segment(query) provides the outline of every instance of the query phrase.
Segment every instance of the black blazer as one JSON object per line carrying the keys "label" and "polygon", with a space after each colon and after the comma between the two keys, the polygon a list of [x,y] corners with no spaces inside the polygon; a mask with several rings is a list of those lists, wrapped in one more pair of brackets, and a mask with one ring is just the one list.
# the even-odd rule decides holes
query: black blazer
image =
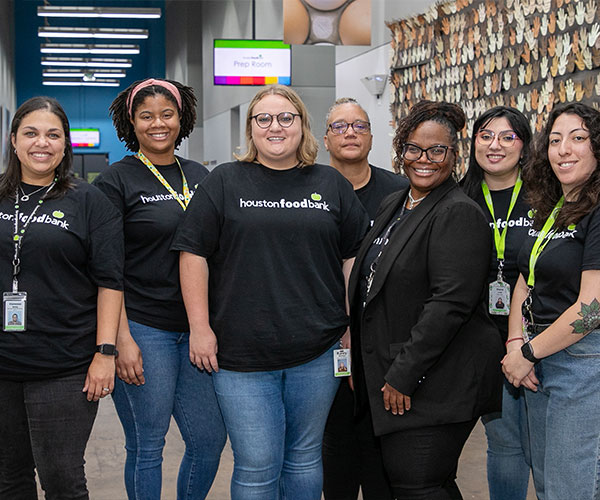
{"label": "black blazer", "polygon": [[[491,245],[491,232],[480,207],[463,193],[450,178],[431,192],[393,232],[380,260],[364,310],[360,301],[359,279],[362,262],[374,239],[381,234],[406,198],[406,189],[390,195],[382,203],[372,229],[365,238],[356,258],[349,285],[354,372],[364,368],[365,380],[355,385],[358,401],[368,396],[375,433],[379,435],[404,429],[466,421],[487,413],[500,410],[502,378],[500,363],[504,350],[498,331],[486,312],[483,299],[488,273]],[[393,387],[412,398],[412,409],[402,415],[394,415],[384,409],[381,389],[386,381]]]}

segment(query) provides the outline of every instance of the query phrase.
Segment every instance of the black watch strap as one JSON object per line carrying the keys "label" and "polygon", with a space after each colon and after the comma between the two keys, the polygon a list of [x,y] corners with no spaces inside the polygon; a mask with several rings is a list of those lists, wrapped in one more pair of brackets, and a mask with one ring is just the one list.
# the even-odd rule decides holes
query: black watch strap
{"label": "black watch strap", "polygon": [[531,342],[526,342],[526,343],[522,345],[521,350],[523,357],[529,361],[533,363],[537,363],[541,360],[535,357],[533,349],[530,343]]}
{"label": "black watch strap", "polygon": [[113,344],[101,344],[96,346],[96,352],[98,352],[104,355],[117,356],[118,352],[115,345]]}

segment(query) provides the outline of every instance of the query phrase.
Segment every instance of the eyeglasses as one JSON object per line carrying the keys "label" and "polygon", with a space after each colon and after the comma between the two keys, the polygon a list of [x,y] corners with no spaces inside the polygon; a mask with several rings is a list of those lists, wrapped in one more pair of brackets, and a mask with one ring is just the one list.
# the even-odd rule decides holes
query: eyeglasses
{"label": "eyeglasses", "polygon": [[476,139],[479,144],[485,146],[489,146],[493,142],[495,137],[497,137],[499,145],[503,147],[512,147],[516,142],[520,140],[517,134],[511,131],[504,131],[500,132],[496,135],[493,131],[483,129],[479,131],[476,136]]}
{"label": "eyeglasses", "polygon": [[339,135],[345,134],[349,127],[353,127],[352,128],[356,134],[366,134],[370,132],[370,123],[366,121],[356,120],[355,122],[349,123],[342,121],[335,122],[329,125],[328,127],[334,134]]}
{"label": "eyeglasses", "polygon": [[420,159],[423,153],[425,153],[428,160],[433,163],[442,163],[446,158],[448,150],[454,150],[453,147],[442,145],[437,145],[424,149],[411,143],[407,143],[403,145],[402,152],[402,158],[408,161],[416,161]]}
{"label": "eyeglasses", "polygon": [[302,116],[299,114],[288,112],[281,112],[280,114],[274,115],[267,113],[261,113],[250,117],[251,119],[255,119],[257,124],[259,128],[265,129],[271,126],[274,117],[276,117],[279,125],[284,128],[289,128],[293,123],[296,116]]}

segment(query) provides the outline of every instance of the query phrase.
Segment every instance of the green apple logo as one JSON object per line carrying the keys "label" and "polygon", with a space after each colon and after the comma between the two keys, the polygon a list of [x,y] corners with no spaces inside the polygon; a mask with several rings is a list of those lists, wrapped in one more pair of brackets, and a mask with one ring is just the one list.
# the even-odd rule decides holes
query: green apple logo
{"label": "green apple logo", "polygon": [[533,219],[535,214],[535,211],[532,209],[530,209],[527,214],[528,218]]}
{"label": "green apple logo", "polygon": [[576,227],[576,225],[574,224],[572,224],[568,226],[567,229],[570,230],[570,231],[575,229]]}
{"label": "green apple logo", "polygon": [[311,194],[311,199],[314,201],[320,201],[322,198],[322,196],[316,192]]}
{"label": "green apple logo", "polygon": [[65,214],[61,211],[59,210],[57,210],[52,213],[53,217],[60,219],[62,219],[63,218]]}

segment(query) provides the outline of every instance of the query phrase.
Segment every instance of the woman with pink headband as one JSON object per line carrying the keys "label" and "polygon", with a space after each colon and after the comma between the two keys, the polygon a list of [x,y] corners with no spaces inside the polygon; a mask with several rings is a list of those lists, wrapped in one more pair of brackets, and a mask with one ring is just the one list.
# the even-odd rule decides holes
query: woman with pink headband
{"label": "woman with pink headband", "polygon": [[189,326],[179,284],[178,254],[168,251],[176,228],[200,182],[208,173],[206,168],[196,162],[175,156],[175,150],[193,130],[196,117],[195,108],[196,100],[192,88],[175,81],[148,79],[134,84],[119,94],[109,108],[118,137],[133,154],[125,157],[96,179],[95,183],[123,213],[125,249],[125,299],[118,334],[117,379],[113,397],[126,437],[125,485],[130,500],[160,500],[162,452],[171,417],[175,419],[186,445],[177,483],[178,500],[205,498],[216,474],[226,434],[214,391],[211,375],[198,369],[189,360]]}

